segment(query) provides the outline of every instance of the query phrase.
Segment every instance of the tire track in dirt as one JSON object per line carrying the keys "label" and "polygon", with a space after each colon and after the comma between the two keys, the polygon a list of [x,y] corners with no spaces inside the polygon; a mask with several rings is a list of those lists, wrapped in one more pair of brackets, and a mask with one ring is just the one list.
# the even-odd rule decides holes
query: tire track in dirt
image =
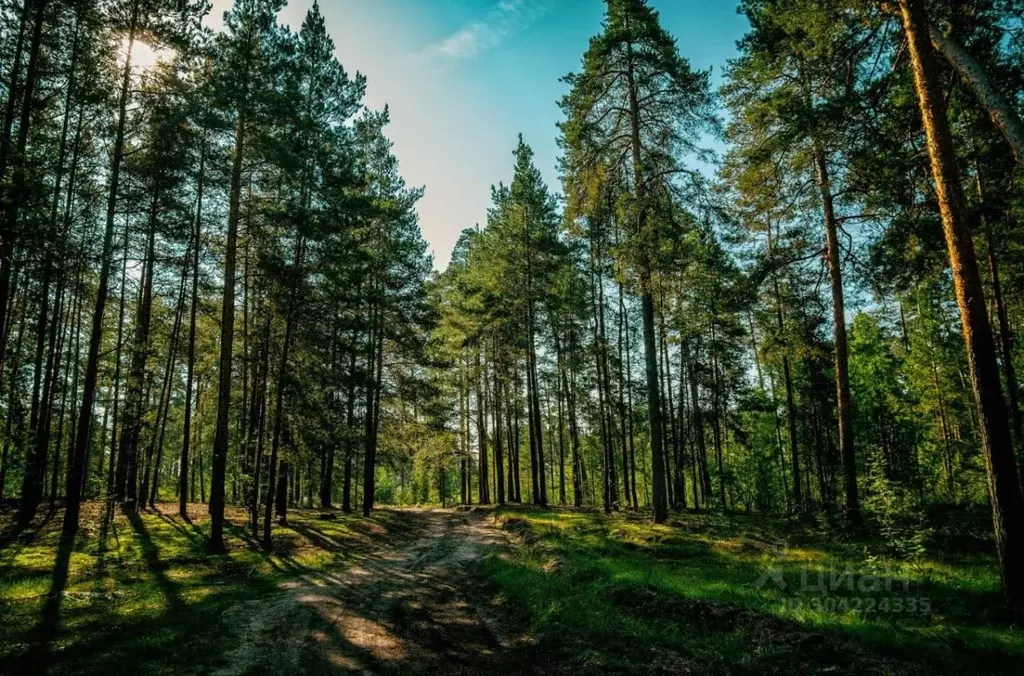
{"label": "tire track in dirt", "polygon": [[235,630],[234,643],[227,656],[227,666],[214,673],[225,676],[265,673],[280,674],[319,674],[342,673],[373,674],[493,674],[530,673],[524,652],[525,639],[512,629],[515,625],[502,612],[488,586],[473,569],[484,554],[504,544],[505,536],[485,514],[439,510],[409,510],[399,512],[405,534],[384,542],[357,564],[335,571],[309,574],[283,585],[278,594],[234,606],[225,613],[225,621]]}

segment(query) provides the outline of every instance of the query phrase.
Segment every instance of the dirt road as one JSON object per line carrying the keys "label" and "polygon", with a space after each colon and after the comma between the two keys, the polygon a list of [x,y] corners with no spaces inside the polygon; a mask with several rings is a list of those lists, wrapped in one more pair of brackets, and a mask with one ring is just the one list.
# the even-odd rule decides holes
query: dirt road
{"label": "dirt road", "polygon": [[511,674],[530,673],[527,655],[528,645],[515,631],[486,583],[474,572],[474,564],[505,537],[483,513],[413,510],[400,512],[406,535],[384,541],[356,566],[307,576],[283,586],[278,594],[231,608],[225,620],[238,630],[225,668],[217,673],[223,676],[264,673],[271,674]]}

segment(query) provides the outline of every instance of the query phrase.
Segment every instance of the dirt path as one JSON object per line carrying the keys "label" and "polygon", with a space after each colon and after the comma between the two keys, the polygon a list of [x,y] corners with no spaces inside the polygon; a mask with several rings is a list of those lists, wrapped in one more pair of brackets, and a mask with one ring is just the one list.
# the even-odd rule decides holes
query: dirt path
{"label": "dirt path", "polygon": [[465,512],[412,510],[400,512],[406,536],[380,543],[380,547],[356,565],[332,572],[311,574],[283,586],[280,594],[236,606],[227,612],[227,624],[238,628],[223,676],[260,673],[277,674],[432,674],[437,673],[472,674],[529,673],[523,658],[523,642],[510,629],[485,582],[473,573],[473,565],[488,549],[503,542],[503,535],[485,515]]}

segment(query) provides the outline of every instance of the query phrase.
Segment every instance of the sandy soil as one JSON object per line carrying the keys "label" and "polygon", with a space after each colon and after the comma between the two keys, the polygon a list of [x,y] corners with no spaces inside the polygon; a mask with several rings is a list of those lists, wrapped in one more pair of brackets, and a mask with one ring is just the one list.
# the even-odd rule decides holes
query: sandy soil
{"label": "sandy soil", "polygon": [[513,674],[530,673],[528,639],[514,631],[515,622],[506,616],[491,589],[474,571],[474,563],[506,537],[483,513],[436,510],[400,511],[405,535],[379,543],[359,564],[331,572],[310,574],[283,586],[280,593],[228,609],[225,620],[238,631],[225,668],[216,673],[222,676],[263,673],[272,674]]}

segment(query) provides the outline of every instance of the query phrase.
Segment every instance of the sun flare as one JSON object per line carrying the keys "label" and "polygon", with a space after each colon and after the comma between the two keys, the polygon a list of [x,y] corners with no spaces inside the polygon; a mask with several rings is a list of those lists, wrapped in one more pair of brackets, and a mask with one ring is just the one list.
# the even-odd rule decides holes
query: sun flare
{"label": "sun flare", "polygon": [[[146,71],[152,69],[160,62],[166,62],[172,57],[174,50],[170,48],[158,47],[152,45],[144,40],[136,39],[132,45],[131,58],[133,69],[139,71]],[[123,47],[127,50],[127,38]]]}

